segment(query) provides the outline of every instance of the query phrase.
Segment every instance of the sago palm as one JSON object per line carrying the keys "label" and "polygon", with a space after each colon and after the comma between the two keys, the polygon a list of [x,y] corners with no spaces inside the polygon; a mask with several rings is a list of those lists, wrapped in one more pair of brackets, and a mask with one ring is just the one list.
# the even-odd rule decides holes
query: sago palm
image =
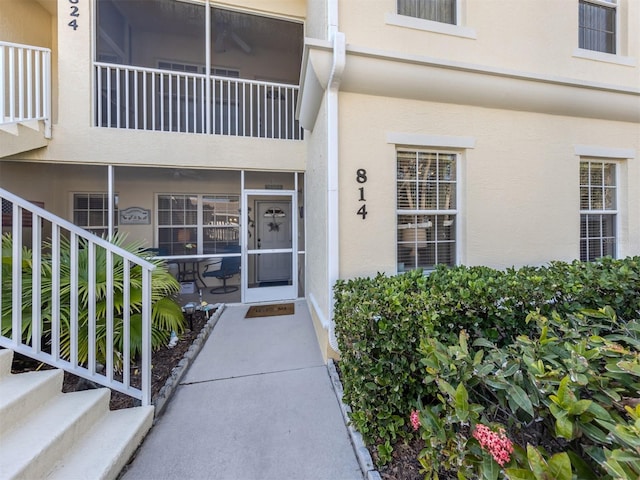
{"label": "sago palm", "polygon": [[[77,271],[76,288],[72,290],[71,244],[68,239],[62,238],[60,250],[59,296],[61,356],[69,359],[71,351],[70,327],[72,320],[71,298],[73,294],[77,297],[78,333],[77,347],[79,363],[87,363],[89,342],[88,336],[90,295],[89,252],[86,241],[80,240],[77,252]],[[143,257],[157,267],[152,273],[151,311],[152,315],[152,348],[156,349],[168,341],[171,331],[181,332],[184,327],[184,317],[175,297],[179,289],[179,284],[169,272],[164,262],[146,255],[141,242],[125,243],[125,237],[117,234],[111,242],[127,251]],[[117,353],[113,363],[121,367],[123,339],[123,315],[127,308],[130,315],[130,341],[131,359],[139,354],[142,342],[142,269],[137,266],[131,266],[129,278],[129,304],[124,306],[125,279],[123,258],[118,255],[112,255],[112,286],[114,349]],[[107,306],[108,290],[107,253],[104,248],[96,246],[94,263],[95,281],[93,288],[95,303],[96,333],[96,359],[103,364],[106,356]],[[5,336],[11,332],[11,236],[5,235],[3,239],[2,269],[2,331]],[[43,254],[41,273],[42,293],[40,307],[44,339],[51,338],[52,294],[52,259],[50,254]],[[31,281],[33,263],[31,251],[24,247],[22,265],[23,296],[22,307],[22,334],[25,344],[31,341],[32,296],[25,294],[31,291]],[[45,245],[45,251],[51,251],[51,245]]]}

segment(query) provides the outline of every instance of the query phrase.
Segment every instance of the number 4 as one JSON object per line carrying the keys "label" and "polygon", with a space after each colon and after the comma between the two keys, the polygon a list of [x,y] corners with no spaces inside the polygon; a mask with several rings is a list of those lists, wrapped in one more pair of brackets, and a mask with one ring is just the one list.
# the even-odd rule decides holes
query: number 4
{"label": "number 4", "polygon": [[364,205],[362,205],[357,212],[357,215],[361,215],[363,220],[365,219],[367,215],[366,204]]}
{"label": "number 4", "polygon": [[78,28],[77,21],[75,18],[68,23],[68,26],[72,27],[75,31]]}

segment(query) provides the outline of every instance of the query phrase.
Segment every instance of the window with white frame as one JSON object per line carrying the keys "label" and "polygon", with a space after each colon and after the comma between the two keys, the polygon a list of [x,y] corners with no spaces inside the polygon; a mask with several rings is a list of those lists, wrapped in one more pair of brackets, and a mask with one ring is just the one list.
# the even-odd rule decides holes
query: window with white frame
{"label": "window with white frame", "polygon": [[[109,216],[109,195],[106,193],[73,193],[73,223],[99,236],[106,236],[108,233],[109,224],[108,220]],[[115,230],[118,224],[118,196],[114,194],[113,225]]]}
{"label": "window with white frame", "polygon": [[579,0],[579,48],[613,54],[616,54],[616,25],[617,5],[616,0]]}
{"label": "window with white frame", "polygon": [[398,15],[403,15],[428,20],[456,25],[456,15],[457,17],[456,6],[457,0],[397,0],[397,11]]}
{"label": "window with white frame", "polygon": [[223,253],[228,245],[239,245],[239,195],[177,194],[160,194],[157,198],[157,230],[158,248],[162,255],[181,255],[219,253]]}
{"label": "window with white frame", "polygon": [[617,189],[616,164],[612,162],[600,161],[581,161],[580,166],[580,260],[585,261],[591,261],[604,256],[616,257],[617,234],[616,230],[617,218]]}
{"label": "window with white frame", "polygon": [[418,268],[431,269],[437,264],[456,265],[456,255],[457,234],[456,230],[457,206],[457,174],[458,154],[444,152],[402,149],[397,151],[397,260],[399,272]]}

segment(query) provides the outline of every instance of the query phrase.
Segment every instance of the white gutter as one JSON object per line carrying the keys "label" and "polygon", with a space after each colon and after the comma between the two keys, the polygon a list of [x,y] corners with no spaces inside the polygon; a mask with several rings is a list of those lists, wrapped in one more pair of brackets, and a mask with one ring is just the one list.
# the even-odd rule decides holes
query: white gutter
{"label": "white gutter", "polygon": [[335,334],[333,286],[339,278],[339,194],[338,190],[339,146],[339,124],[338,97],[340,83],[346,60],[346,45],[344,33],[338,31],[338,0],[329,0],[327,4],[328,24],[328,38],[333,41],[333,61],[327,87],[327,164],[328,186],[327,196],[328,204],[327,216],[328,222],[327,226],[328,236],[327,240],[328,250],[327,255],[329,314],[328,322],[329,344],[334,351],[339,351]]}

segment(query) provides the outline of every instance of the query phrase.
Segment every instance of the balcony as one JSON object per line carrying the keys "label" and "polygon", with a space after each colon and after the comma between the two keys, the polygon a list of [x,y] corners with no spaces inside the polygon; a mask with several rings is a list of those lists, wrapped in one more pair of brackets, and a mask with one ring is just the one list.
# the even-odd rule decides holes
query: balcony
{"label": "balcony", "polygon": [[51,137],[51,53],[49,49],[33,46],[0,41],[0,128],[4,133],[0,133],[0,157],[10,155],[44,146]]}
{"label": "balcony", "polygon": [[293,140],[302,140],[303,130],[295,118],[295,111],[299,87],[287,84],[245,80],[218,76],[103,63],[95,63],[96,100],[95,111],[95,126],[99,127],[254,137]]}
{"label": "balcony", "polygon": [[94,123],[96,127],[293,140],[301,140],[303,132],[294,115],[298,94],[298,85],[303,43],[303,24],[299,21],[225,9],[210,5],[170,0],[148,0],[144,2],[125,0],[97,0],[95,61],[94,66]]}

